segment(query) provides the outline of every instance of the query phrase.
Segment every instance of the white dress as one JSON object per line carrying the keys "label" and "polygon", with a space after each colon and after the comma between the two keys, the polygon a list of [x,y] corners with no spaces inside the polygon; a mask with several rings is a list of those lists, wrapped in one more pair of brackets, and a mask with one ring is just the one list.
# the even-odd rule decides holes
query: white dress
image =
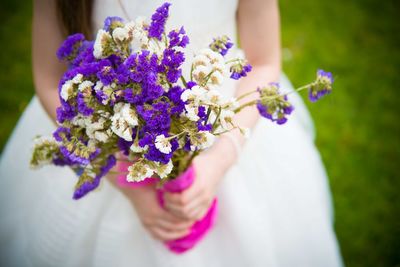
{"label": "white dress", "polygon": [[[295,106],[295,111],[286,125],[278,126],[266,120],[260,120],[236,165],[232,167],[220,186],[218,194],[220,207],[217,223],[211,232],[192,250],[182,255],[176,255],[168,251],[160,242],[153,240],[141,225],[132,207],[119,191],[104,179],[100,189],[77,201],[72,200],[73,186],[77,178],[70,169],[50,166],[37,170],[29,170],[32,137],[41,134],[50,134],[55,127],[39,103],[38,99],[34,97],[19,121],[3,153],[0,165],[0,266],[97,266],[122,266],[183,266],[187,267],[208,266],[301,266],[343,266],[332,224],[332,210],[327,177],[318,152],[315,147],[313,124],[307,110],[298,95],[292,93],[290,99]],[[168,27],[184,25],[191,40],[187,55],[207,44],[213,37],[225,34],[236,40],[235,19],[237,0],[177,0],[172,2]],[[117,0],[100,0],[95,3],[94,12],[95,27],[100,28],[106,16],[125,16]],[[149,17],[162,1],[122,0],[131,19],[141,15]],[[221,91],[228,96],[233,94],[236,82],[230,80]],[[290,91],[292,85],[282,76],[282,86]]]}

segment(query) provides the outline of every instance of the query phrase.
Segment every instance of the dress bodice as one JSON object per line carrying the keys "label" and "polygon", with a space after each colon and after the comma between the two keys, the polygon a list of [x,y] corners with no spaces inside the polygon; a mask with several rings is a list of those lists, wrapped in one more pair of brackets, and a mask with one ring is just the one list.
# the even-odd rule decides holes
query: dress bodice
{"label": "dress bodice", "polygon": [[[170,8],[170,16],[167,23],[167,29],[175,29],[183,25],[190,39],[190,44],[187,51],[197,50],[210,43],[213,37],[224,35],[229,36],[232,40],[236,40],[236,19],[237,0],[169,0],[172,4]],[[164,1],[158,0],[145,1],[135,0],[96,0],[94,8],[94,25],[96,29],[102,27],[104,19],[108,16],[119,16],[127,20],[134,20],[136,17],[143,16],[149,19],[157,7],[161,6]],[[124,8],[127,14],[124,13]]]}

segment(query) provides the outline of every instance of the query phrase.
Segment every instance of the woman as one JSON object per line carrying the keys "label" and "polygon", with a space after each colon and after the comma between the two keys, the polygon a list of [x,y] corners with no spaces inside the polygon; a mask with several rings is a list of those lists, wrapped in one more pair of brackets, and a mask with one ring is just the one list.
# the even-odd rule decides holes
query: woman
{"label": "woman", "polygon": [[[157,203],[154,186],[123,190],[115,185],[112,177],[105,181],[99,193],[93,193],[78,202],[70,199],[75,177],[74,173],[68,168],[47,167],[36,171],[29,170],[30,144],[34,135],[51,133],[54,129],[55,109],[59,105],[56,86],[66,67],[56,60],[55,53],[66,34],[78,31],[94,36],[92,29],[100,28],[105,17],[112,15],[131,19],[141,15],[149,16],[162,1],[99,0],[94,2],[36,0],[34,6],[33,33],[33,68],[37,96],[32,101],[20,120],[4,152],[0,167],[0,198],[2,254],[0,259],[8,265],[23,266],[341,266],[341,260],[332,226],[330,199],[325,172],[313,142],[313,126],[307,111],[297,95],[292,94],[291,100],[297,110],[286,125],[281,127],[262,121],[258,122],[258,112],[250,107],[235,118],[237,124],[254,129],[251,138],[245,141],[238,132],[222,138],[210,149],[195,160],[197,176],[194,184],[181,194],[166,195],[166,209],[161,209]],[[253,70],[242,82],[227,82],[221,90],[227,96],[239,95],[256,87],[280,80],[279,14],[277,0],[189,0],[172,1],[169,28],[184,25],[192,42],[186,52],[187,57],[207,44],[214,36],[227,35],[236,40],[236,33],[240,35],[241,46]],[[218,220],[213,230],[191,251],[179,256],[171,253],[159,242],[183,237],[193,222],[205,213],[215,195],[219,198],[220,210]],[[290,91],[291,86],[285,78],[281,78],[282,86]]]}

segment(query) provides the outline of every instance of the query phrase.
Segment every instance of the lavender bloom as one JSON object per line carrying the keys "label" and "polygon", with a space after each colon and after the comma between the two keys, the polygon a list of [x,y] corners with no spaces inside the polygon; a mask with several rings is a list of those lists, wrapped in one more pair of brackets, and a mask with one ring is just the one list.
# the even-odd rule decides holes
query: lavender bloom
{"label": "lavender bloom", "polygon": [[83,64],[96,61],[93,55],[93,46],[94,42],[92,41],[83,41],[83,42],[76,56],[71,63],[72,66],[70,67],[76,67],[82,64]]}
{"label": "lavender bloom", "polygon": [[76,164],[83,166],[90,164],[90,161],[97,157],[100,153],[101,151],[98,147],[94,150],[90,149],[81,143],[78,142],[77,144],[73,145],[70,143],[65,146],[64,145],[60,146],[60,151],[63,157],[64,157],[70,161],[71,165]]}
{"label": "lavender bloom", "polygon": [[[129,151],[130,147],[133,143],[131,140],[131,142],[127,141],[126,140],[122,138],[118,138],[118,143],[117,141],[118,148],[122,151],[125,156],[127,156],[129,155]],[[132,137],[132,139],[133,141],[136,135],[136,131],[133,131],[134,133]]]}
{"label": "lavender bloom", "polygon": [[309,91],[309,98],[311,102],[315,102],[325,95],[330,93],[332,90],[333,78],[331,73],[330,72],[326,72],[321,69],[317,71],[317,77],[315,82],[310,86]]}
{"label": "lavender bloom", "polygon": [[161,62],[161,63],[167,70],[167,80],[171,83],[175,83],[180,77],[182,73],[180,67],[183,63],[185,60],[184,54],[182,52],[174,50],[175,49],[166,49],[163,54],[163,58]]}
{"label": "lavender bloom", "polygon": [[67,120],[67,121],[73,119],[76,115],[76,111],[68,104],[66,104],[62,103],[64,104],[56,109],[56,113],[57,121],[60,123],[62,123]]}
{"label": "lavender bloom", "polygon": [[246,63],[244,60],[237,60],[230,68],[231,74],[230,78],[237,80],[241,78],[242,77],[246,77],[248,72],[250,72],[252,69],[251,65]]}
{"label": "lavender bloom", "polygon": [[233,45],[233,43],[231,42],[229,37],[225,36],[220,36],[222,37],[214,38],[213,42],[209,45],[210,49],[216,52],[222,54],[220,55],[225,56],[229,50]]}
{"label": "lavender bloom", "polygon": [[[73,199],[77,200],[81,198],[91,191],[92,191],[97,188],[99,184],[102,177],[107,174],[116,163],[116,159],[114,155],[109,155],[105,163],[102,167],[100,167],[99,173],[93,178],[92,178],[88,176],[83,179],[87,180],[85,181],[79,186],[78,186],[74,192]],[[85,174],[83,173],[82,172],[81,177]]]}
{"label": "lavender bloom", "polygon": [[99,104],[101,104],[106,105],[103,103],[107,103],[106,102],[109,98],[102,90],[98,90],[96,91],[95,92],[95,96]]}
{"label": "lavender bloom", "polygon": [[176,151],[179,147],[178,141],[174,137],[170,142],[172,146],[171,149],[171,153],[167,154],[164,153],[159,150],[155,145],[155,141],[153,139],[152,142],[148,144],[148,149],[145,155],[144,156],[145,158],[151,161],[159,162],[163,164],[167,164],[172,157],[175,150]]}
{"label": "lavender bloom", "polygon": [[161,7],[157,8],[155,13],[152,15],[151,19],[151,23],[148,29],[148,36],[151,37],[156,38],[160,41],[165,30],[165,27],[166,21],[169,15],[169,9],[170,3],[164,3]]}
{"label": "lavender bloom", "polygon": [[143,128],[144,131],[148,132],[161,133],[165,131],[168,132],[170,128],[171,121],[170,112],[170,104],[167,102],[158,102],[151,105],[141,105],[137,106],[137,110],[138,114],[142,117],[146,124]]}
{"label": "lavender bloom", "polygon": [[178,86],[175,86],[171,88],[170,89],[166,95],[169,99],[174,105],[171,109],[171,114],[178,115],[184,111],[185,107],[185,103],[182,101],[181,96],[183,92],[183,90],[182,88]]}
{"label": "lavender bloom", "polygon": [[86,96],[81,92],[80,91],[77,95],[77,106],[78,112],[85,116],[89,116],[93,114],[94,110],[94,109],[88,106],[86,102]]}
{"label": "lavender bloom", "polygon": [[72,61],[73,58],[75,58],[77,53],[83,42],[85,38],[83,34],[77,33],[78,34],[71,35],[66,39],[58,50],[57,53],[57,57],[61,60]]}
{"label": "lavender bloom", "polygon": [[123,26],[123,21],[124,21],[121,17],[115,16],[111,16],[113,17],[108,17],[105,19],[103,29],[106,31],[111,31],[117,27],[119,27]]}
{"label": "lavender bloom", "polygon": [[111,62],[107,61],[104,61],[103,65],[99,71],[97,72],[97,76],[101,82],[105,85],[109,85],[114,82],[117,77],[117,75],[111,65]]}
{"label": "lavender bloom", "polygon": [[185,35],[186,33],[183,27],[181,27],[179,31],[175,30],[169,32],[168,36],[170,40],[169,41],[169,48],[178,47],[182,47],[182,48],[186,47],[189,42],[189,39],[187,35]]}
{"label": "lavender bloom", "polygon": [[56,131],[53,133],[53,137],[54,137],[56,141],[61,142],[65,139],[68,140],[70,140],[70,133],[71,133],[69,128],[63,127],[58,127]]}
{"label": "lavender bloom", "polygon": [[290,103],[286,95],[281,95],[279,91],[279,84],[275,83],[270,83],[268,87],[258,89],[260,94],[260,101],[259,99],[256,105],[260,115],[278,124],[283,124],[287,122],[287,118],[286,116],[291,114],[294,108]]}

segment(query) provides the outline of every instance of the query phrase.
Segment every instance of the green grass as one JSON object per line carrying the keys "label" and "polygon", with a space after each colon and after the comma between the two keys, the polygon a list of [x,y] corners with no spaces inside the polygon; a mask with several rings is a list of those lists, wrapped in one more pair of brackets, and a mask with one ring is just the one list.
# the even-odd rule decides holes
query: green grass
{"label": "green grass", "polygon": [[[327,167],[334,198],[336,218],[336,229],[345,261],[347,266],[400,266],[400,198],[398,192],[400,183],[397,165],[400,161],[400,125],[397,120],[400,116],[400,110],[397,106],[397,102],[400,98],[400,54],[398,50],[400,46],[399,2],[394,0],[379,1],[375,0],[331,1],[304,0],[300,1],[281,0],[282,26],[282,37],[285,54],[284,69],[295,85],[300,85],[313,79],[317,68],[322,68],[333,72],[336,78],[334,92],[317,104],[309,104],[317,129],[317,143]],[[0,111],[2,115],[0,119],[0,149],[2,149],[18,118],[33,94],[33,84],[31,75],[30,40],[31,3],[24,1],[9,1],[3,1],[0,12],[3,22],[0,26],[1,57],[0,64]]]}

